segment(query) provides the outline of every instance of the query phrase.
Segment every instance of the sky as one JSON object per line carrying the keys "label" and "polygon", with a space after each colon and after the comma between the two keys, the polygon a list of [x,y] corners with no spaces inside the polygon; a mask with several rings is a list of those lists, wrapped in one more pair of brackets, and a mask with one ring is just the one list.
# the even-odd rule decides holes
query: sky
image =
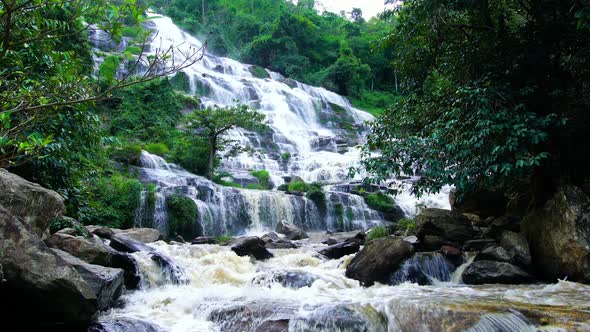
{"label": "sky", "polygon": [[333,12],[338,13],[342,10],[349,12],[354,8],[361,8],[363,13],[363,17],[367,20],[372,17],[383,11],[384,7],[384,0],[315,0],[324,6],[326,10]]}

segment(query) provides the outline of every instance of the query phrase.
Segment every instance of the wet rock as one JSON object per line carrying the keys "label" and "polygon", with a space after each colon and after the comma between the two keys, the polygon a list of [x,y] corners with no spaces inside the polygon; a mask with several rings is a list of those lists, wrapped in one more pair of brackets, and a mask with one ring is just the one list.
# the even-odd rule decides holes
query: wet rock
{"label": "wet rock", "polygon": [[184,238],[180,235],[177,235],[174,239],[174,241],[181,244],[185,243],[185,242]]}
{"label": "wet rock", "polygon": [[110,266],[111,260],[111,253],[100,239],[96,238],[86,238],[74,236],[58,232],[46,239],[45,242],[49,247],[64,251],[88,263],[106,266]]}
{"label": "wet rock", "polygon": [[288,332],[289,330],[289,320],[287,319],[279,319],[277,320],[268,320],[263,322],[259,325],[258,325],[254,331],[255,332]]}
{"label": "wet rock", "polygon": [[165,279],[174,284],[186,284],[189,282],[189,278],[186,275],[183,269],[179,266],[171,259],[161,254],[153,251],[150,255],[152,260],[158,264],[164,273]]}
{"label": "wet rock", "polygon": [[490,223],[488,232],[486,235],[487,237],[499,240],[501,236],[504,231],[510,231],[519,233],[521,230],[521,221],[518,217],[510,216],[501,216],[503,217],[496,218]]}
{"label": "wet rock", "polygon": [[34,183],[28,181],[1,168],[0,169],[0,206],[3,206],[7,211],[10,214],[31,226],[33,232],[38,236],[43,236],[50,224],[56,217],[61,215],[65,210],[62,198],[56,192],[44,188]]}
{"label": "wet rock", "polygon": [[274,232],[270,232],[265,234],[260,238],[265,242],[268,243],[277,241],[281,239],[277,233]]}
{"label": "wet rock", "polygon": [[280,240],[275,241],[266,243],[265,247],[268,249],[289,249],[298,248],[299,246],[293,242],[280,239]]}
{"label": "wet rock", "polygon": [[165,330],[154,324],[149,322],[136,319],[128,318],[120,318],[111,320],[95,322],[89,327],[88,332],[164,332]]}
{"label": "wet rock", "polygon": [[217,242],[216,238],[212,237],[201,236],[196,238],[191,241],[191,244],[195,245],[208,244],[217,244]]}
{"label": "wet rock", "polygon": [[333,259],[337,259],[342,257],[348,255],[358,252],[360,250],[360,246],[358,242],[354,241],[355,242],[343,242],[332,245],[317,252],[328,258]]}
{"label": "wet rock", "polygon": [[[5,282],[0,283],[0,293],[2,297],[3,307],[3,323],[9,327],[13,320],[18,320],[19,329],[26,330],[28,326],[45,326],[59,325],[65,327],[81,327],[87,325],[97,309],[97,300],[94,292],[75,270],[62,259],[56,256],[38,237],[27,223],[22,222],[0,206],[0,244],[2,251],[0,258]],[[31,319],[25,320],[21,319],[24,312]]]}
{"label": "wet rock", "polygon": [[467,284],[520,284],[533,282],[534,278],[529,274],[523,270],[515,266],[508,263],[494,261],[483,260],[479,261],[475,261],[466,268],[462,275],[463,282]]}
{"label": "wet rock", "polygon": [[273,254],[268,251],[265,247],[265,242],[259,238],[254,236],[246,237],[240,238],[231,246],[231,250],[235,252],[239,256],[252,256],[259,260],[264,260],[273,257]]}
{"label": "wet rock", "polygon": [[102,226],[86,226],[86,229],[91,233],[98,236],[99,237],[105,239],[111,239],[111,237],[115,234],[114,230],[108,227]]}
{"label": "wet rock", "polygon": [[522,222],[522,231],[529,242],[533,265],[545,277],[553,281],[557,278],[563,279],[567,277],[567,281],[574,281],[590,283],[590,197],[583,192],[580,188],[572,186],[565,186],[560,188],[543,206],[527,215]]}
{"label": "wet rock", "polygon": [[112,236],[110,243],[110,246],[114,249],[119,251],[124,252],[132,253],[140,251],[146,251],[148,252],[153,251],[153,248],[148,246],[141,242],[135,240],[123,235],[117,234]]}
{"label": "wet rock", "polygon": [[506,210],[506,206],[508,202],[508,198],[504,196],[503,192],[487,190],[479,190],[475,192],[462,195],[461,201],[458,199],[456,190],[451,190],[449,196],[449,200],[452,210],[457,212],[473,214],[485,219],[490,216],[498,217],[504,215]]}
{"label": "wet rock", "polygon": [[362,306],[360,305],[326,305],[322,306],[309,308],[303,308],[295,317],[291,318],[289,325],[289,331],[294,332],[319,331],[365,332],[383,332],[387,331],[387,318],[382,314],[369,305]]}
{"label": "wet rock", "polygon": [[470,221],[464,216],[458,212],[440,209],[429,208],[423,210],[416,218],[416,227],[415,231],[419,240],[423,242],[426,235],[437,236],[452,243],[461,244],[468,240],[472,239],[475,234]]}
{"label": "wet rock", "polygon": [[123,235],[134,240],[144,243],[151,243],[156,241],[162,238],[161,234],[157,229],[147,228],[132,228],[130,229],[122,230],[116,234]]}
{"label": "wet rock", "polygon": [[282,270],[276,271],[269,271],[258,275],[253,279],[252,283],[258,285],[269,286],[274,283],[278,283],[285,287],[293,288],[298,289],[304,287],[310,287],[316,280],[320,279],[319,277],[310,273],[299,271],[286,271]]}
{"label": "wet rock", "polygon": [[485,247],[496,243],[494,239],[477,239],[473,240],[469,240],[464,243],[463,248],[464,251],[479,251],[483,249]]}
{"label": "wet rock", "polygon": [[122,294],[124,287],[124,273],[123,269],[105,267],[87,263],[65,252],[58,249],[52,249],[55,254],[61,258],[76,270],[84,280],[92,289],[96,295],[99,310],[104,310],[110,307]]}
{"label": "wet rock", "polygon": [[390,280],[391,284],[396,285],[406,282],[416,283],[420,285],[431,285],[435,280],[442,281],[450,281],[452,273],[455,269],[456,266],[446,259],[445,256],[439,253],[427,252],[421,252],[415,254],[404,262],[397,271],[393,273]]}
{"label": "wet rock", "polygon": [[426,251],[435,251],[440,249],[445,242],[441,237],[437,236],[430,235],[426,235],[421,245],[421,248]]}
{"label": "wet rock", "polygon": [[414,253],[414,249],[411,244],[394,237],[384,237],[370,242],[352,259],[346,270],[346,277],[360,281],[363,286],[370,286],[377,282],[385,283],[389,281],[390,274],[399,268],[400,264]]}
{"label": "wet rock", "polygon": [[531,267],[532,261],[528,243],[526,239],[523,235],[509,231],[505,231],[502,235],[501,239],[500,244],[508,253],[511,257],[511,263],[524,268],[527,269]]}
{"label": "wet rock", "polygon": [[138,289],[141,281],[141,271],[135,259],[130,255],[125,253],[121,253],[113,250],[111,258],[111,267],[116,268],[122,269],[124,272],[124,280],[125,286],[127,290],[131,290]]}
{"label": "wet rock", "polygon": [[449,245],[443,245],[439,251],[445,258],[455,266],[457,267],[464,263],[464,261],[463,252],[457,248]]}
{"label": "wet rock", "polygon": [[339,241],[332,237],[329,238],[322,242],[322,244],[331,245],[337,244],[338,242]]}
{"label": "wet rock", "polygon": [[475,261],[480,261],[484,260],[489,261],[508,262],[508,263],[512,261],[512,256],[502,247],[498,245],[493,244],[488,246],[478,253],[474,260]]}
{"label": "wet rock", "polygon": [[212,322],[216,323],[221,331],[265,331],[263,326],[269,326],[267,322],[288,321],[294,314],[297,308],[290,303],[266,300],[258,300],[258,301],[232,305],[220,305],[218,309],[212,310],[208,318]]}
{"label": "wet rock", "polygon": [[473,225],[479,225],[482,223],[482,219],[477,215],[469,213],[463,213],[463,214],[466,218],[470,220]]}
{"label": "wet rock", "polygon": [[284,221],[277,223],[276,230],[276,232],[285,235],[286,239],[291,240],[299,240],[304,239],[309,237],[305,232],[301,231],[298,227],[293,224]]}
{"label": "wet rock", "polygon": [[410,243],[415,245],[416,244],[420,241],[418,239],[415,235],[411,235],[403,238],[403,240]]}

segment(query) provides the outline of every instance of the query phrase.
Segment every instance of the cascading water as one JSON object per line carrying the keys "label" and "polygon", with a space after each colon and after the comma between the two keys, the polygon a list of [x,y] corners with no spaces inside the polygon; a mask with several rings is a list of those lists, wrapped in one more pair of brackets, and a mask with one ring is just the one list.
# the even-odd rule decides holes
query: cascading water
{"label": "cascading water", "polygon": [[[103,313],[100,318],[106,331],[145,329],[178,332],[211,331],[469,331],[507,331],[552,330],[552,326],[536,326],[531,322],[555,324],[573,330],[590,330],[590,287],[566,281],[551,285],[504,286],[500,285],[467,286],[460,283],[460,274],[471,260],[455,269],[440,255],[410,259],[392,276],[399,285],[375,285],[366,289],[344,275],[344,270],[352,255],[329,261],[316,252],[326,246],[320,243],[329,235],[316,233],[312,239],[301,241],[298,249],[270,249],[275,257],[261,262],[238,256],[227,247],[211,245],[169,244],[160,241],[150,245],[162,256],[173,259],[175,268],[165,269],[147,253],[133,253],[142,271],[143,289],[123,296],[124,305]],[[252,105],[267,116],[272,133],[264,136],[238,129],[232,132],[233,138],[260,151],[255,155],[242,154],[235,158],[225,158],[222,167],[233,175],[235,181],[248,177],[250,169],[267,169],[275,185],[281,184],[285,177],[299,176],[307,182],[320,181],[326,185],[326,217],[308,198],[276,191],[258,191],[219,186],[147,152],[142,152],[139,173],[143,182],[156,184],[155,192],[144,192],[144,205],[136,215],[136,225],[156,227],[164,234],[168,233],[166,197],[176,193],[188,197],[196,203],[199,223],[207,235],[237,234],[274,228],[279,221],[286,220],[308,230],[342,230],[363,229],[382,221],[383,215],[370,209],[361,197],[352,193],[353,184],[347,177],[347,169],[357,164],[359,155],[355,145],[363,143],[363,121],[371,119],[370,115],[352,108],[346,99],[331,92],[286,79],[277,73],[269,72],[269,78],[254,78],[249,66],[229,59],[206,55],[202,61],[184,71],[190,82],[190,93],[198,95],[205,105],[229,105],[235,100]],[[413,216],[420,205],[448,208],[448,188],[440,194],[416,198],[409,191],[414,177],[397,182],[402,190],[395,200],[405,215]],[[168,17],[152,19],[151,27],[159,32],[151,48],[182,44],[181,48],[201,45],[198,40],[181,31]],[[420,271],[429,285],[419,286],[410,275],[416,275],[412,269]],[[280,158],[287,152],[290,158]]]}

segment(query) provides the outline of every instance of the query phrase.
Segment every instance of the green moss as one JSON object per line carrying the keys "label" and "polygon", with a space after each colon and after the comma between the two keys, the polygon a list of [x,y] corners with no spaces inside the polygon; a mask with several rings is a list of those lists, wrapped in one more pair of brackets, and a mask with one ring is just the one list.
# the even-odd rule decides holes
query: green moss
{"label": "green moss", "polygon": [[186,239],[191,239],[199,235],[198,233],[199,228],[197,223],[198,213],[197,205],[191,198],[177,194],[166,197],[166,203],[169,219],[169,237],[180,235]]}
{"label": "green moss", "polygon": [[232,236],[228,234],[224,234],[216,237],[215,240],[217,243],[222,245],[227,243],[234,238]]}
{"label": "green moss", "polygon": [[398,221],[398,225],[401,230],[405,230],[406,232],[414,230],[416,226],[416,223],[414,219],[402,219]]}
{"label": "green moss", "polygon": [[319,183],[313,183],[309,185],[308,184],[305,196],[309,199],[314,202],[319,211],[321,216],[325,216],[326,210],[326,197],[322,187]]}
{"label": "green moss", "polygon": [[163,156],[169,152],[169,149],[165,144],[161,143],[148,143],[145,147],[146,151],[152,154],[155,154],[159,156]]}
{"label": "green moss", "polygon": [[288,153],[285,153],[281,154],[281,160],[286,161],[287,161],[291,158],[291,154],[287,152]]}
{"label": "green moss", "polygon": [[366,196],[365,199],[366,203],[373,209],[382,212],[387,213],[394,212],[396,207],[395,201],[389,196],[383,193],[379,192],[380,193],[373,193]]}
{"label": "green moss", "polygon": [[268,189],[262,186],[263,185],[251,183],[246,186],[246,189],[257,190],[266,190]]}
{"label": "green moss", "polygon": [[367,234],[366,242],[368,242],[375,239],[385,237],[390,235],[388,229],[384,226],[378,226],[371,228]]}
{"label": "green moss", "polygon": [[[258,170],[254,171],[251,171],[250,174],[258,179],[260,187],[259,189],[263,189],[267,190],[271,189],[270,186],[270,173],[266,170]],[[259,188],[254,188],[257,189]]]}
{"label": "green moss", "polygon": [[336,218],[337,222],[337,226],[340,228],[343,228],[344,226],[344,208],[342,204],[341,203],[338,203],[334,204],[334,211]]}
{"label": "green moss", "polygon": [[293,182],[289,183],[288,188],[289,191],[296,192],[305,192],[309,189],[309,185],[306,183],[302,181],[295,181],[297,182]]}
{"label": "green moss", "polygon": [[254,66],[256,65],[249,67],[249,70],[252,75],[257,78],[263,79],[266,78],[270,78],[270,74],[263,68],[259,66]]}
{"label": "green moss", "polygon": [[110,154],[110,159],[127,164],[132,165],[139,165],[139,162],[142,149],[141,145],[130,143],[128,143],[123,146],[119,148],[114,149]]}
{"label": "green moss", "polygon": [[178,72],[173,76],[169,78],[169,80],[174,90],[181,91],[188,93],[190,92],[190,82],[189,78],[187,74],[181,71],[179,72]]}
{"label": "green moss", "polygon": [[290,184],[285,184],[287,183],[283,184],[282,184],[278,186],[277,190],[282,191],[288,191],[289,185]]}

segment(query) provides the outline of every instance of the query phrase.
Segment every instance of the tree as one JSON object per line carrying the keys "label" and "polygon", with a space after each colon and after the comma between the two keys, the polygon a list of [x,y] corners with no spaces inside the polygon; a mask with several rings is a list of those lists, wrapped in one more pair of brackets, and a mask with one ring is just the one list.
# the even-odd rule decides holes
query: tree
{"label": "tree", "polygon": [[196,110],[185,117],[184,121],[186,129],[190,135],[195,135],[195,139],[199,140],[202,136],[206,138],[209,146],[209,152],[207,172],[207,178],[213,179],[215,166],[215,162],[218,150],[229,147],[233,142],[224,137],[228,131],[237,127],[243,128],[249,130],[263,130],[266,126],[264,122],[266,116],[251,109],[246,105],[237,105],[239,106],[217,107],[208,107],[200,110]]}
{"label": "tree", "polygon": [[372,133],[363,151],[363,165],[373,176],[368,180],[379,181],[403,173],[410,174],[416,171],[422,176],[414,188],[417,193],[435,192],[445,185],[454,185],[464,192],[483,186],[517,190],[530,190],[540,199],[560,181],[582,185],[589,177],[587,169],[589,151],[588,134],[590,99],[590,86],[586,83],[590,77],[590,35],[586,29],[584,16],[590,5],[577,1],[484,1],[462,2],[447,0],[406,0],[397,15],[398,27],[388,38],[388,44],[394,48],[394,65],[399,72],[405,97],[388,109],[385,115],[371,125]]}
{"label": "tree", "polygon": [[40,0],[5,0],[0,3],[0,167],[13,167],[27,163],[42,156],[44,150],[55,138],[51,135],[38,129],[67,112],[90,106],[93,102],[109,97],[115,90],[170,74],[191,65],[202,57],[203,49],[191,49],[183,55],[184,61],[176,63],[166,61],[176,52],[180,52],[175,46],[154,50],[149,56],[145,50],[150,40],[148,35],[135,47],[139,50],[132,58],[127,74],[114,75],[112,71],[117,69],[119,62],[131,60],[123,57],[109,57],[106,66],[102,67],[100,81],[93,77],[91,55],[88,43],[88,32],[93,29],[105,30],[115,41],[120,40],[123,28],[127,25],[140,24],[146,20],[143,15],[146,5],[134,0],[117,1],[97,0]]}
{"label": "tree", "polygon": [[363,16],[362,10],[359,8],[353,8],[351,12],[351,18],[355,23],[360,24],[365,22]]}

